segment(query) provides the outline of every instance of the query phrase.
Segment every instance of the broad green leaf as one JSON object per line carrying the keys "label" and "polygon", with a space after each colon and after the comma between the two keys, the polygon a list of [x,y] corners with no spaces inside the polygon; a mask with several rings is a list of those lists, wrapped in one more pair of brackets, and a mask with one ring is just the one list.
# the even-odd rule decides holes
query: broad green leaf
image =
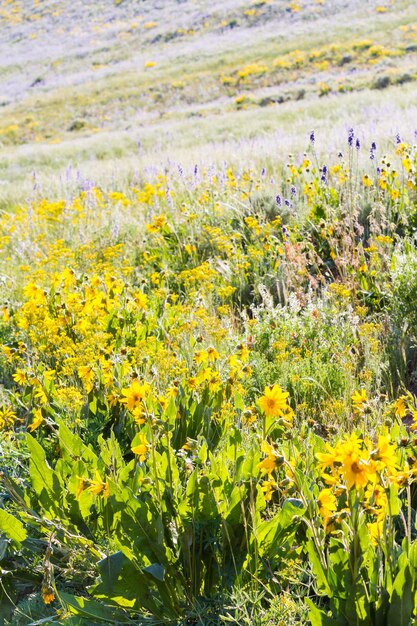
{"label": "broad green leaf", "polygon": [[414,609],[413,594],[413,583],[410,568],[407,563],[405,566],[400,569],[394,581],[388,614],[387,626],[409,626]]}
{"label": "broad green leaf", "polygon": [[346,594],[349,593],[349,587],[352,585],[350,568],[349,567],[349,554],[344,547],[340,547],[340,542],[335,542],[330,544],[330,548],[328,552],[328,560],[329,564],[328,573],[328,581],[331,588],[337,590],[337,595],[341,598],[346,598]]}
{"label": "broad green leaf", "polygon": [[326,612],[314,605],[313,601],[309,598],[306,598],[306,602],[309,607],[309,619],[312,626],[348,626],[345,620],[341,619],[336,619],[329,616]]}
{"label": "broad green leaf", "polygon": [[131,621],[120,612],[110,607],[100,603],[94,600],[83,597],[78,597],[64,592],[60,592],[60,597],[68,607],[70,611],[76,615],[90,619],[92,619],[100,623],[113,623],[117,620],[117,623],[127,623]]}
{"label": "broad green leaf", "polygon": [[204,464],[206,463],[208,454],[207,449],[207,444],[205,440],[204,440],[201,445],[198,455],[199,460]]}
{"label": "broad green leaf", "polygon": [[97,565],[98,565],[101,577],[103,587],[109,588],[113,582],[117,580],[126,558],[121,551],[119,551],[99,561]]}
{"label": "broad green leaf", "polygon": [[417,541],[416,541],[411,544],[411,546],[409,549],[409,554],[408,556],[410,568],[414,580],[415,580],[417,576]]}
{"label": "broad green leaf", "polygon": [[[1,576],[0,595],[0,625],[4,626],[5,622],[5,619],[9,620],[11,615],[13,611],[16,606],[17,598],[17,590],[12,578],[9,575],[2,572]],[[8,625],[11,622],[7,621]]]}
{"label": "broad green leaf", "polygon": [[[166,583],[151,575],[142,571],[120,551],[99,562],[101,581],[91,592],[97,598],[102,598],[126,608],[146,609],[155,615],[163,614],[165,610],[175,610],[175,600]],[[154,573],[162,573],[154,570]]]}
{"label": "broad green leaf", "polygon": [[93,451],[89,447],[84,444],[82,440],[77,434],[72,432],[64,422],[63,420],[57,420],[59,427],[59,434],[60,444],[64,457],[70,457],[70,459],[81,458],[85,461],[95,464],[97,462],[97,458]]}
{"label": "broad green leaf", "polygon": [[389,489],[389,507],[390,515],[393,517],[399,514],[401,504],[400,500],[398,496],[398,486],[392,483]]}
{"label": "broad green leaf", "polygon": [[242,411],[245,409],[245,405],[244,401],[242,397],[239,393],[236,392],[234,395],[234,404],[236,408]]}
{"label": "broad green leaf", "polygon": [[104,439],[102,435],[99,435],[98,440],[100,448],[100,457],[104,462],[107,467],[112,467],[113,471],[124,466],[124,463],[120,446],[115,436],[113,431],[112,431],[109,439]]}
{"label": "broad green leaf", "polygon": [[242,501],[245,496],[246,490],[244,485],[235,486],[232,490],[229,498],[223,502],[219,502],[219,508],[221,507],[225,509],[223,516],[229,524],[235,525],[241,520],[242,516]]}
{"label": "broad green leaf", "polygon": [[347,596],[345,606],[345,614],[349,624],[368,626],[370,623],[370,611],[369,602],[366,596],[366,591],[361,577],[360,576],[356,583],[347,589]]}
{"label": "broad green leaf", "polygon": [[22,523],[16,518],[12,515],[7,512],[3,509],[0,509],[0,532],[10,539],[17,547],[20,547],[21,543],[26,539],[27,535],[26,531]]}
{"label": "broad green leaf", "polygon": [[29,470],[31,481],[31,485],[38,498],[47,513],[56,514],[59,510],[59,503],[61,492],[59,481],[56,474],[47,463],[45,452],[41,445],[27,432],[26,437],[27,443],[30,454]]}
{"label": "broad green leaf", "polygon": [[317,553],[316,548],[313,542],[312,538],[308,538],[306,545],[306,549],[316,578],[317,588],[320,594],[330,597],[332,596],[332,590],[329,585],[324,567],[323,566]]}
{"label": "broad green leaf", "polygon": [[89,402],[89,409],[91,413],[95,416],[97,413],[97,396],[98,395],[94,394]]}
{"label": "broad green leaf", "polygon": [[144,568],[143,567],[143,571],[149,574],[156,579],[163,582],[165,577],[165,568],[161,565],[157,563],[154,563]]}
{"label": "broad green leaf", "polygon": [[174,396],[171,396],[167,407],[164,412],[164,417],[168,420],[175,420],[177,413],[177,407],[176,403],[175,398]]}

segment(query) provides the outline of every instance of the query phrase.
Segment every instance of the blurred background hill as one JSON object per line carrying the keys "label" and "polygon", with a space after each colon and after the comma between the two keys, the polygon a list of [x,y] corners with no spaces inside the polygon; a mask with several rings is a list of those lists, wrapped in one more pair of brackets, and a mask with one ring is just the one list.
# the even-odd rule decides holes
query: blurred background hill
{"label": "blurred background hill", "polygon": [[210,1],[206,0],[82,1],[0,0],[0,201],[4,204],[29,194],[35,183],[59,190],[61,180],[82,175],[102,184],[107,180],[125,180],[143,167],[222,160],[284,159],[287,151],[306,148],[309,130],[315,128],[319,147],[327,153],[338,150],[348,127],[353,126],[364,141],[414,132],[416,116],[417,42],[417,12],[414,0],[300,0]]}

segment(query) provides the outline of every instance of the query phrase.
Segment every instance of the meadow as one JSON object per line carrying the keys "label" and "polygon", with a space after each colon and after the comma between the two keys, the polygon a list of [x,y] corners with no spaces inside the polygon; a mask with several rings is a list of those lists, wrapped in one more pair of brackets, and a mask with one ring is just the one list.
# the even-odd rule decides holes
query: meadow
{"label": "meadow", "polygon": [[411,626],[417,624],[417,150],[416,95],[417,15],[413,1],[299,0],[223,0],[58,2],[33,0],[0,0],[0,510],[0,626],[66,625],[207,626]]}

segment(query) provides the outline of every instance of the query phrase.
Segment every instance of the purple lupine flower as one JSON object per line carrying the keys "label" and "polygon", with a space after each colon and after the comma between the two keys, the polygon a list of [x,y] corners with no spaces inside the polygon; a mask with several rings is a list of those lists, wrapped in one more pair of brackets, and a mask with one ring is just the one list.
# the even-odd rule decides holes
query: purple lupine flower
{"label": "purple lupine flower", "polygon": [[291,193],[294,197],[296,194],[296,188],[297,187],[293,186],[291,188]]}
{"label": "purple lupine flower", "polygon": [[81,186],[83,191],[87,191],[91,190],[94,186],[94,185],[93,181],[86,178],[82,181]]}
{"label": "purple lupine flower", "polygon": [[376,148],[376,143],[374,142],[372,142],[370,150],[370,159],[374,161]]}
{"label": "purple lupine flower", "polygon": [[198,166],[196,163],[194,166],[194,176],[197,176],[198,172]]}
{"label": "purple lupine flower", "polygon": [[266,169],[264,166],[261,171],[261,176],[264,178],[266,175]]}
{"label": "purple lupine flower", "polygon": [[348,143],[349,147],[352,147],[353,145],[354,136],[354,132],[353,128],[350,128],[348,132]]}
{"label": "purple lupine flower", "polygon": [[399,144],[402,142],[399,132],[398,134],[397,132],[396,137],[396,143]]}
{"label": "purple lupine flower", "polygon": [[355,143],[356,150],[360,150],[360,141],[358,137],[356,140],[356,145]]}
{"label": "purple lupine flower", "polygon": [[286,199],[285,199],[284,203],[287,207],[291,207],[291,203],[290,200]]}
{"label": "purple lupine flower", "polygon": [[166,199],[167,197],[168,204],[172,211],[173,207],[174,207],[172,198],[170,189],[167,186],[166,193]]}
{"label": "purple lupine flower", "polygon": [[315,132],[313,129],[310,133],[310,134],[309,138],[311,143],[314,144],[315,140]]}
{"label": "purple lupine flower", "polygon": [[278,207],[282,206],[282,200],[280,196],[281,195],[276,195],[276,196],[275,200]]}

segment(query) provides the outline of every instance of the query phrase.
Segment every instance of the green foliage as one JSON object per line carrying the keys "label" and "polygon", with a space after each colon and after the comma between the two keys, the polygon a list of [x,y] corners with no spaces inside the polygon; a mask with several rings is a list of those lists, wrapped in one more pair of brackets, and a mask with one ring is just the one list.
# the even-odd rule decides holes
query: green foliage
{"label": "green foliage", "polygon": [[[0,217],[1,240],[0,263],[21,266],[22,284],[9,286],[0,308],[0,413],[2,472],[0,512],[1,608],[5,624],[46,619],[65,624],[124,623],[276,624],[306,622],[309,609],[311,623],[381,625],[414,620],[416,515],[416,399],[403,389],[412,380],[414,259],[411,235],[415,185],[416,147],[400,143],[392,164],[381,158],[378,171],[360,171],[354,147],[324,169],[313,149],[300,160],[290,157],[279,187],[262,172],[224,168],[173,175],[172,171],[136,181],[123,192],[92,187],[67,201],[39,199]],[[395,352],[394,337],[402,338]]]}

